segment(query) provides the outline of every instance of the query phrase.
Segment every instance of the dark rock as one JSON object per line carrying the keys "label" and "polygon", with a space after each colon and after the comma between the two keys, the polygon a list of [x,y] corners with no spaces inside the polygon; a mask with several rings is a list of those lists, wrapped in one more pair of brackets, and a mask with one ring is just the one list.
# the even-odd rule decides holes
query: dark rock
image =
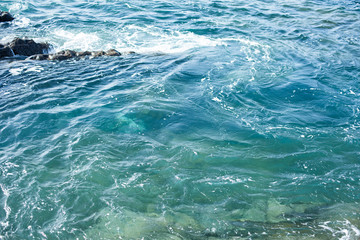
{"label": "dark rock", "polygon": [[49,55],[49,60],[56,60],[60,61],[65,60],[71,58],[71,57],[63,55],[55,54],[51,55]]}
{"label": "dark rock", "polygon": [[4,12],[0,11],[0,22],[8,22],[14,20],[14,19],[10,13],[6,12]]}
{"label": "dark rock", "polygon": [[106,54],[108,56],[119,56],[122,54],[120,53],[114,49],[111,49],[107,51]]}
{"label": "dark rock", "polygon": [[32,60],[53,60],[58,61],[70,59],[75,58],[79,59],[80,58],[84,58],[88,56],[91,58],[103,56],[121,56],[121,53],[115,50],[115,49],[111,49],[107,51],[91,51],[93,52],[88,51],[78,52],[70,50],[65,50],[58,52],[54,54],[35,54],[27,58],[27,59]]}
{"label": "dark rock", "polygon": [[55,54],[58,55],[66,55],[64,56],[72,57],[76,56],[76,52],[72,50],[63,50]]}
{"label": "dark rock", "polygon": [[83,57],[92,55],[92,53],[88,51],[83,51],[85,52],[77,52],[76,55],[78,57]]}
{"label": "dark rock", "polygon": [[102,51],[94,51],[91,53],[92,57],[97,57],[106,55],[106,52]]}
{"label": "dark rock", "polygon": [[76,52],[71,50],[65,50],[61,51],[57,53],[49,55],[49,60],[59,60],[59,61],[68,59],[72,58],[76,56]]}
{"label": "dark rock", "polygon": [[37,55],[33,55],[27,58],[29,60],[49,60],[49,55],[47,54],[35,54]]}
{"label": "dark rock", "polygon": [[88,51],[78,52],[70,50],[65,50],[52,54],[45,54],[49,51],[50,45],[47,43],[37,43],[31,39],[24,39],[16,38],[8,44],[4,45],[0,44],[0,58],[6,57],[10,57],[15,55],[30,56],[26,59],[31,60],[65,60],[73,58],[83,58],[87,56],[91,58],[103,56],[121,56],[122,54],[115,49],[111,49],[107,51],[91,51],[93,52]]}
{"label": "dark rock", "polygon": [[10,57],[14,56],[14,54],[10,47],[2,45],[1,43],[0,46],[0,58],[6,57]]}
{"label": "dark rock", "polygon": [[7,45],[11,48],[15,55],[31,56],[32,55],[38,54],[42,54],[49,49],[50,45],[46,43],[36,43],[34,40],[30,39],[25,39],[15,38],[15,39]]}

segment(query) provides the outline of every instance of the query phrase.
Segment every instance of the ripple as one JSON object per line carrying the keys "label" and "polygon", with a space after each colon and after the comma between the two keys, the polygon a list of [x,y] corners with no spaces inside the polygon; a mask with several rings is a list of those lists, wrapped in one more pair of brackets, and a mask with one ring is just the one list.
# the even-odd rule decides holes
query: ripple
{"label": "ripple", "polygon": [[355,1],[290,1],[260,2],[228,1],[146,1],[120,2],[116,1],[72,2],[58,1],[40,2],[34,0],[27,2],[5,1],[1,7],[18,17],[15,22],[2,27],[1,42],[10,41],[13,36],[27,36],[37,40],[51,42],[56,50],[71,48],[77,50],[104,50],[115,48],[121,52],[134,51],[138,54],[56,62],[34,62],[21,59],[2,59],[0,66],[0,230],[0,238],[99,239],[124,238],[174,239],[233,238],[282,238],[353,239],[359,237],[359,132],[358,39],[358,7]]}

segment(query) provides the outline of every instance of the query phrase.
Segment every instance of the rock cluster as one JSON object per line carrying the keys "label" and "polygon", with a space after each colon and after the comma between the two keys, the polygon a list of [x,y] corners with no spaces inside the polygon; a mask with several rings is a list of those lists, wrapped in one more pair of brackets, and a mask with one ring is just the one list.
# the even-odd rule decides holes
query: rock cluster
{"label": "rock cluster", "polygon": [[[48,53],[51,46],[47,43],[37,43],[31,39],[27,39],[15,38],[14,40],[8,43],[4,44],[0,44],[0,59],[6,57],[12,57],[16,55],[24,56],[29,57],[26,59],[35,60],[64,60],[74,58],[82,58],[87,57],[92,58],[102,56],[119,56],[122,54],[115,50],[116,49],[111,49],[107,51],[91,51],[78,52],[70,50],[66,50],[51,54]],[[0,22],[6,22],[14,20],[10,13],[6,12],[0,11]]]}
{"label": "rock cluster", "polygon": [[83,58],[88,56],[88,57],[92,58],[102,56],[119,56],[122,54],[120,53],[114,49],[111,49],[107,51],[95,51],[89,52],[91,51],[78,52],[70,50],[65,50],[58,52],[54,54],[36,54],[29,57],[26,59],[35,60],[65,60],[73,58]]}
{"label": "rock cluster", "polygon": [[115,50],[116,49],[111,49],[107,51],[90,51],[78,52],[70,50],[64,50],[56,53],[50,54],[48,52],[51,46],[47,43],[37,43],[31,39],[24,39],[16,38],[12,41],[4,45],[0,44],[0,58],[7,57],[12,57],[16,55],[27,56],[29,60],[65,60],[73,58],[82,58],[87,57],[92,58],[102,56],[119,56],[122,54]]}
{"label": "rock cluster", "polygon": [[14,55],[13,51],[9,46],[0,44],[0,58],[7,57],[15,56]]}
{"label": "rock cluster", "polygon": [[6,12],[0,11],[0,22],[8,22],[14,20],[14,18],[10,13]]}
{"label": "rock cluster", "polygon": [[46,52],[50,47],[51,46],[47,43],[36,43],[34,40],[30,39],[25,39],[15,38],[15,39],[8,44],[8,45],[12,50],[15,55],[30,56],[36,54],[40,54]]}
{"label": "rock cluster", "polygon": [[5,57],[11,57],[15,55],[30,56],[37,54],[42,54],[46,52],[50,47],[51,46],[47,43],[36,43],[34,40],[30,39],[25,39],[15,38],[14,40],[4,45],[0,44],[0,58]]}

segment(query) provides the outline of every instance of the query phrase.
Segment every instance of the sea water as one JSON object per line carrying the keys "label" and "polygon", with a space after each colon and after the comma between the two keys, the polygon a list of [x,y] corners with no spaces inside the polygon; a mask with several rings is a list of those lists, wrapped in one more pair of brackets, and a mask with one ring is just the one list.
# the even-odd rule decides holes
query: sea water
{"label": "sea water", "polygon": [[0,60],[0,239],[360,239],[360,3],[356,0],[278,0],[274,1],[212,0],[188,0],[180,1],[158,0],[141,1],[111,0],[48,0],[2,0],[0,9],[12,13],[17,20],[0,26],[0,42],[5,43],[16,37],[27,37],[39,42],[50,42],[53,52],[68,49],[80,51],[117,49],[123,56],[61,61],[29,61],[20,56]]}

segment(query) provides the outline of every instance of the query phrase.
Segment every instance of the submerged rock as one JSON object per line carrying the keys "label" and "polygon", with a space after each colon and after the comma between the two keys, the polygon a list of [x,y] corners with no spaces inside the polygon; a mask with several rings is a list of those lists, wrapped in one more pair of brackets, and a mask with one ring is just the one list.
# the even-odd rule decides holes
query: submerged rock
{"label": "submerged rock", "polygon": [[170,213],[166,212],[162,213],[148,212],[147,213],[134,211],[123,209],[120,213],[108,208],[104,208],[99,214],[98,222],[86,231],[86,236],[90,239],[148,239],[171,240],[190,239],[205,239],[201,236],[193,238],[196,234],[201,234],[204,229],[193,217],[183,213],[175,212]]}
{"label": "submerged rock", "polygon": [[14,18],[10,13],[6,12],[0,11],[0,22],[8,22],[14,20]]}

